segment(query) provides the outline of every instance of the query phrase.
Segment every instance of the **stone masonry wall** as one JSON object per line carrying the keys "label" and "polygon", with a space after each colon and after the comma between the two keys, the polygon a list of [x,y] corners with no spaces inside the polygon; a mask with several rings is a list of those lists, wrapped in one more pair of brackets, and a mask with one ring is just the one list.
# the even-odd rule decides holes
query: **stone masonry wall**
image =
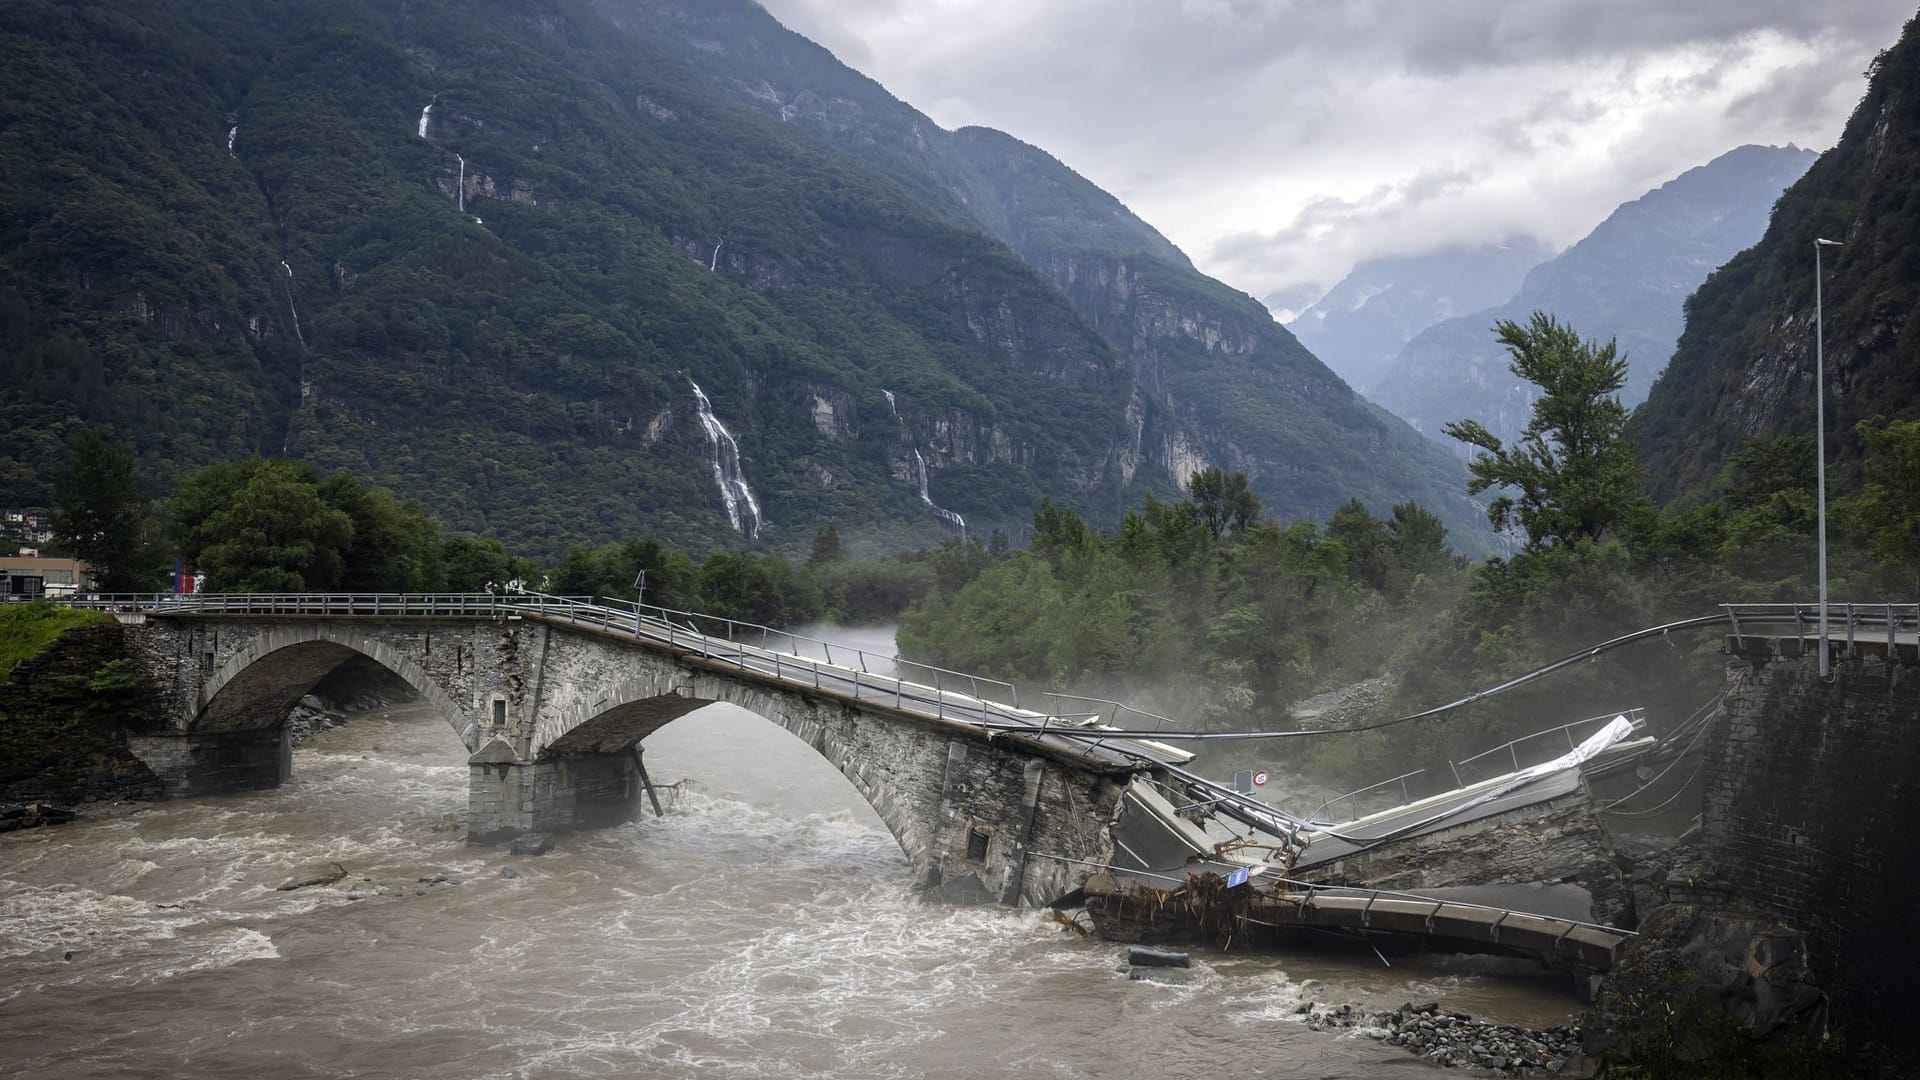
{"label": "stone masonry wall", "polygon": [[1732,660],[1724,715],[1713,734],[1705,772],[1702,861],[1721,891],[1774,915],[1807,934],[1813,973],[1833,997],[1833,1020],[1844,1032],[1889,1044],[1909,1060],[1920,1058],[1920,1036],[1908,1008],[1914,958],[1920,955],[1920,925],[1914,918],[1920,888],[1920,667],[1871,659],[1839,663],[1831,682],[1821,682],[1810,659]]}
{"label": "stone masonry wall", "polygon": [[148,707],[149,699],[134,689],[104,695],[91,685],[105,667],[128,656],[121,626],[105,623],[72,628],[40,654],[19,663],[0,686],[0,802],[39,802],[70,803],[99,798],[148,798],[158,793],[159,781],[125,746],[128,730],[144,730],[158,722]]}

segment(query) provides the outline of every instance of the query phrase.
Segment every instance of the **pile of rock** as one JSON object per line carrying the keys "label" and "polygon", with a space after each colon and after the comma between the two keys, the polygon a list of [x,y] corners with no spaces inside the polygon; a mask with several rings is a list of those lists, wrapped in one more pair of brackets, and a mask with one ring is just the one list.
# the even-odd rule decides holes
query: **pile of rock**
{"label": "pile of rock", "polygon": [[290,744],[298,746],[319,734],[345,724],[348,718],[344,711],[327,707],[326,703],[314,696],[309,695],[296,704],[287,720]]}
{"label": "pile of rock", "polygon": [[0,804],[0,832],[71,822],[77,817],[77,810],[41,803]]}
{"label": "pile of rock", "polygon": [[1475,1067],[1508,1075],[1556,1071],[1580,1051],[1580,1032],[1576,1025],[1537,1030],[1474,1020],[1469,1015],[1443,1010],[1437,1003],[1405,1004],[1394,1010],[1373,1011],[1345,1004],[1336,1006],[1305,1002],[1296,1011],[1313,1030],[1355,1029],[1357,1033],[1403,1047],[1439,1066]]}

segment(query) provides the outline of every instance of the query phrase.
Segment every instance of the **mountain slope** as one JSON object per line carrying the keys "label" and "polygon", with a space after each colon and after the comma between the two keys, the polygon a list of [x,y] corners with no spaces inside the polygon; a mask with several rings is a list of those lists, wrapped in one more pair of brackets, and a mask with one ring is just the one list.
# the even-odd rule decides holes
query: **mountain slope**
{"label": "mountain slope", "polygon": [[1683,324],[1683,300],[1710,272],[1763,234],[1769,211],[1783,188],[1804,173],[1816,155],[1797,148],[1742,146],[1622,206],[1577,244],[1529,272],[1517,295],[1505,304],[1431,326],[1409,342],[1373,392],[1377,401],[1436,437],[1446,422],[1474,418],[1503,439],[1511,439],[1528,421],[1533,389],[1512,375],[1490,328],[1500,319],[1524,322],[1533,310],[1547,311],[1591,340],[1615,339],[1629,366],[1622,400],[1631,407],[1640,402],[1671,356]]}
{"label": "mountain slope", "polygon": [[[143,0],[107,5],[24,0],[1,10],[0,270],[0,468],[18,501],[44,501],[64,437],[82,422],[108,425],[162,483],[210,460],[281,451],[391,485],[462,528],[491,531],[538,551],[645,530],[699,544],[738,543],[713,462],[732,459],[702,415],[696,380],[733,435],[770,544],[795,547],[826,520],[877,545],[928,541],[947,527],[921,500],[916,450],[940,447],[939,500],[985,525],[1024,521],[1043,493],[1063,496],[1101,520],[1116,515],[1129,480],[1116,461],[1139,454],[1130,371],[1059,294],[962,214],[940,211],[871,167],[727,101],[674,59],[570,2],[277,5],[260,0]],[[1173,483],[1147,462],[1141,482]]]}
{"label": "mountain slope", "polygon": [[1502,243],[1480,247],[1450,247],[1420,255],[1367,260],[1359,264],[1329,292],[1285,325],[1302,343],[1350,385],[1369,391],[1381,381],[1404,346],[1423,330],[1445,320],[1490,308],[1513,297],[1530,269],[1555,253],[1533,237],[1517,236]]}
{"label": "mountain slope", "polygon": [[1196,272],[1182,253],[1108,194],[1043,152],[995,130],[973,128],[948,133],[870,80],[837,63],[827,51],[786,30],[749,0],[600,0],[618,21],[670,47],[746,104],[880,167],[934,206],[962,212],[1004,242],[1057,286],[1128,362],[1145,390],[1128,415],[1192,429],[1198,440],[1162,442],[1161,463],[1179,479],[1204,463],[1247,471],[1261,499],[1282,518],[1321,517],[1356,494],[1375,507],[1412,497],[1437,510],[1465,543],[1482,547],[1489,538],[1480,515],[1464,497],[1464,474],[1458,463],[1349,389],[1250,297]]}
{"label": "mountain slope", "polygon": [[1920,18],[1909,22],[1899,42],[1876,59],[1866,95],[1852,115],[1839,142],[1783,195],[1764,238],[1711,276],[1688,301],[1686,328],[1671,363],[1637,416],[1655,495],[1670,499],[1698,490],[1721,474],[1726,456],[1748,437],[1814,431],[1814,240],[1820,236],[1847,244],[1824,252],[1828,457],[1844,462],[1859,456],[1853,425],[1879,413],[1896,419],[1920,416],[1920,257],[1920,188],[1912,180],[1920,166]]}

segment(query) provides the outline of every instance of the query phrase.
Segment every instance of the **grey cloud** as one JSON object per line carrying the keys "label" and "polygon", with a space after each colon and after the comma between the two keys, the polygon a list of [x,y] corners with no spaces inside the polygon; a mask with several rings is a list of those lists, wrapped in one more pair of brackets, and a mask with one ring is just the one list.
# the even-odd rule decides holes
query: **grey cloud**
{"label": "grey cloud", "polygon": [[1524,230],[1558,245],[1576,239],[1617,204],[1744,141],[1830,144],[1861,84],[1853,77],[1914,13],[1907,0],[1306,0],[762,0],[774,12],[943,122],[995,126],[1044,148],[1125,201],[1216,274],[1257,295],[1333,280],[1356,258],[1413,253],[1480,232]]}
{"label": "grey cloud", "polygon": [[1311,198],[1287,224],[1272,232],[1245,231],[1224,236],[1210,250],[1214,260],[1237,264],[1257,262],[1262,254],[1275,248],[1316,241],[1330,234],[1363,223],[1404,216],[1432,201],[1471,185],[1477,176],[1468,170],[1426,170],[1399,184],[1382,184],[1356,199],[1325,195]]}
{"label": "grey cloud", "polygon": [[1845,80],[1836,80],[1830,66],[1815,60],[1779,70],[1766,87],[1738,98],[1727,107],[1727,119],[1739,122],[1768,117],[1785,117],[1795,122],[1804,123],[1832,113],[1838,96],[1844,104],[1850,104],[1864,93],[1864,84]]}

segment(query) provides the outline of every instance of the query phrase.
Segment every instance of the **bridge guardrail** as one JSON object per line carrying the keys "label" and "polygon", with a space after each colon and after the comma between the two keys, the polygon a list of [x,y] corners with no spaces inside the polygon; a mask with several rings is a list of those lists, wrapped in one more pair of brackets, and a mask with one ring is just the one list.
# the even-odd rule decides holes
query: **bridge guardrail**
{"label": "bridge guardrail", "polygon": [[[1847,656],[1858,656],[1858,635],[1862,628],[1883,626],[1888,657],[1894,655],[1899,633],[1911,631],[1920,635],[1920,603],[1830,603],[1826,604],[1830,639],[1833,634],[1832,623],[1844,625]],[[1744,647],[1743,623],[1748,630],[1770,625],[1793,624],[1796,638],[1818,633],[1820,605],[1796,602],[1722,604],[1732,629],[1736,649]]]}
{"label": "bridge guardrail", "polygon": [[[1441,790],[1459,789],[1509,772],[1519,772],[1523,768],[1517,751],[1522,744],[1562,736],[1569,751],[1578,747],[1573,732],[1582,727],[1602,727],[1618,716],[1627,716],[1636,732],[1642,730],[1646,723],[1644,707],[1633,708],[1611,711],[1599,716],[1541,729],[1460,760],[1447,762],[1452,787],[1426,791],[1421,798]],[[1401,788],[1401,805],[1415,801],[1409,781],[1434,770],[1420,768],[1326,800],[1315,810],[1310,820],[1316,823],[1330,823],[1325,815],[1331,807],[1397,785]],[[1475,777],[1471,770],[1463,777],[1461,769],[1493,757],[1503,751],[1509,754],[1511,769]]]}

